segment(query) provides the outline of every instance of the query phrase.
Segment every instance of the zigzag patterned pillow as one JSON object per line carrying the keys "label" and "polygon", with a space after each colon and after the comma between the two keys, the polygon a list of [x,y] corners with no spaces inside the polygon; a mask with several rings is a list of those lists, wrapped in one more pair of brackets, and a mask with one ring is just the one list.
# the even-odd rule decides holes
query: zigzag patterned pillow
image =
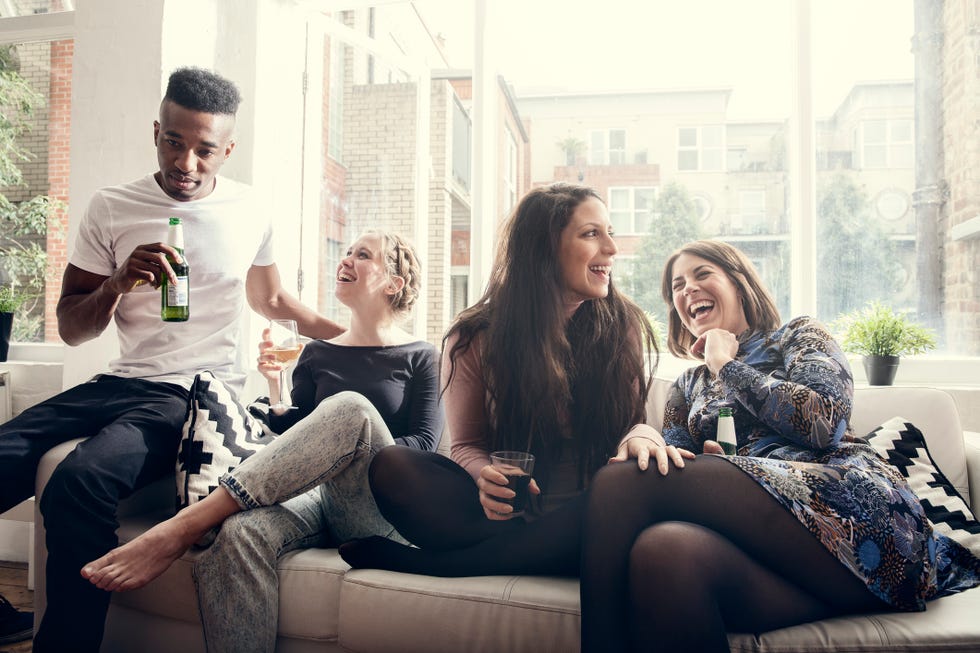
{"label": "zigzag patterned pillow", "polygon": [[190,391],[187,417],[184,424],[177,459],[177,510],[181,509],[204,498],[217,487],[220,476],[233,469],[249,456],[270,441],[275,435],[266,435],[260,422],[237,403],[229,389],[210,372],[202,372],[196,376]]}
{"label": "zigzag patterned pillow", "polygon": [[873,431],[866,438],[879,454],[902,473],[917,496],[936,532],[946,535],[980,557],[980,525],[966,502],[939,469],[930,455],[923,435],[916,427],[902,418],[896,417],[889,420]]}

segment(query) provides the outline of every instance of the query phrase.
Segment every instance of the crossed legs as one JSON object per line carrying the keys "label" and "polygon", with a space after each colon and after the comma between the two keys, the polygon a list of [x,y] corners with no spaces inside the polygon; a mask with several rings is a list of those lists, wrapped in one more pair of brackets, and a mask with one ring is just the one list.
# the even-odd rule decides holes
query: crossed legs
{"label": "crossed legs", "polygon": [[[186,508],[173,517],[158,524],[130,542],[85,565],[80,573],[93,584],[108,591],[121,591],[141,587],[164,571],[193,544],[209,531],[237,512],[272,505],[303,494],[318,486],[337,487],[341,476],[346,479],[334,505],[345,521],[364,520],[353,528],[354,536],[376,533],[388,534],[392,529],[378,514],[367,486],[367,468],[376,452],[393,444],[391,435],[377,411],[362,395],[344,391],[326,399],[309,415],[221,479],[221,487],[202,500]],[[337,524],[342,533],[350,524]]]}
{"label": "crossed legs", "polygon": [[781,505],[744,472],[718,456],[699,456],[682,470],[672,469],[667,476],[639,471],[634,463],[608,465],[593,478],[584,523],[581,570],[582,653],[613,650],[658,651],[728,651],[727,632],[759,632],[836,615],[871,611],[885,606]]}

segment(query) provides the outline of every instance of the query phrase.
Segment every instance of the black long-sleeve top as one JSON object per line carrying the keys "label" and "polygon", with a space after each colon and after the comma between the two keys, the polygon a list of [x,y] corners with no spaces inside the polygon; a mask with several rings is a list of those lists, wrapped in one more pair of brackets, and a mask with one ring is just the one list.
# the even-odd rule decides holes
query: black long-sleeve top
{"label": "black long-sleeve top", "polygon": [[343,346],[315,339],[306,344],[293,372],[291,398],[297,408],[282,415],[269,414],[269,427],[280,434],[306,416],[325,398],[343,391],[354,391],[366,397],[380,413],[397,444],[425,450],[434,450],[443,431],[444,415],[440,404],[438,352],[431,344],[422,341],[390,346]]}

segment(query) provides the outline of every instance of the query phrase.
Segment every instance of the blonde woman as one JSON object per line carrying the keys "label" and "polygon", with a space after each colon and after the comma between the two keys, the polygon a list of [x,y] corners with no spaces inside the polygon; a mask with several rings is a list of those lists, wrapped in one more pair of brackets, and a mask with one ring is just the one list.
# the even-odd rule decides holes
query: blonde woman
{"label": "blonde woman", "polygon": [[[289,551],[302,548],[331,546],[348,539],[374,535],[399,537],[378,511],[368,485],[367,469],[376,452],[395,444],[422,450],[435,450],[444,422],[439,400],[438,355],[434,347],[399,328],[396,323],[409,311],[419,294],[419,264],[413,248],[395,234],[373,230],[356,239],[337,269],[335,294],[351,311],[350,329],[331,340],[308,342],[294,371],[291,398],[297,409],[271,418],[271,426],[283,434],[222,478],[214,493],[81,570],[93,584],[110,591],[135,589],[151,581],[214,526],[222,525],[217,538],[195,563],[194,571],[208,651],[270,651],[275,649],[278,605],[277,558]],[[266,338],[260,345],[259,368],[270,382],[270,395],[277,392],[278,367]]]}

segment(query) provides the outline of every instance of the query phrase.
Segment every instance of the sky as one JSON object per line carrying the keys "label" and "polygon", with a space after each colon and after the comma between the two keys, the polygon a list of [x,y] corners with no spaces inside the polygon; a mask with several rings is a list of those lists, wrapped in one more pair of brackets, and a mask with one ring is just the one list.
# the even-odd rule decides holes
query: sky
{"label": "sky", "polygon": [[[730,119],[769,118],[787,115],[791,100],[795,45],[795,17],[792,0],[488,0],[487,31],[495,67],[518,92],[533,88],[590,90],[662,89],[724,86],[734,88],[729,110]],[[829,115],[856,81],[911,80],[914,74],[910,40],[913,32],[912,0],[814,0],[810,1],[815,112],[819,116]],[[453,66],[464,68],[472,66],[473,21],[470,3],[459,0],[414,0],[432,31],[444,33]]]}

